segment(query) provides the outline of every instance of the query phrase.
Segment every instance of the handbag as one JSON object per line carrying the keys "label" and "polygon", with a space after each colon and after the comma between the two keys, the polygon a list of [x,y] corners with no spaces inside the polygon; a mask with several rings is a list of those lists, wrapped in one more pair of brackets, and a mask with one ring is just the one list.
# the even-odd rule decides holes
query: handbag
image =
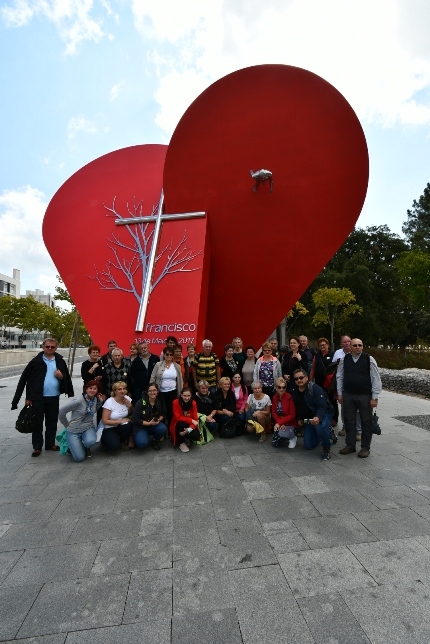
{"label": "handbag", "polygon": [[232,438],[238,436],[238,424],[235,417],[231,417],[228,421],[224,422],[219,429],[219,436],[223,438]]}
{"label": "handbag", "polygon": [[15,425],[15,429],[21,433],[27,434],[33,432],[36,428],[36,416],[32,406],[24,406],[20,412],[16,421]]}
{"label": "handbag", "polygon": [[379,423],[379,418],[376,413],[377,412],[374,412],[372,418],[372,434],[379,435],[381,435],[381,429]]}
{"label": "handbag", "polygon": [[291,426],[284,426],[283,430],[279,427],[278,432],[279,437],[289,439],[291,439],[295,437],[295,428]]}

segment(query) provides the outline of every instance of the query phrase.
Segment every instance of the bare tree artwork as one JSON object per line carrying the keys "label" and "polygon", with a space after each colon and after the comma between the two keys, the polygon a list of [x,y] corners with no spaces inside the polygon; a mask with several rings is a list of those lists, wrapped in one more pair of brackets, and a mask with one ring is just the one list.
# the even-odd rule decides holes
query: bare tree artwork
{"label": "bare tree artwork", "polygon": [[[104,269],[100,270],[94,265],[96,275],[90,278],[95,279],[103,290],[119,290],[133,294],[136,300],[140,303],[145,281],[153,234],[153,229],[149,232],[150,223],[139,223],[134,224],[126,224],[120,228],[127,229],[130,239],[124,242],[117,232],[112,232],[107,239],[107,245],[113,255],[113,259],[107,259]],[[190,267],[191,262],[197,257],[202,255],[203,250],[195,252],[187,246],[188,233],[185,229],[182,238],[178,243],[174,244],[172,239],[161,249],[157,253],[155,263],[156,269],[151,287],[152,292],[165,276],[169,274],[198,271],[201,267]],[[142,200],[131,207],[127,201],[127,213],[126,218],[116,210],[116,197],[114,197],[111,208],[103,204],[107,212],[106,216],[118,219],[139,218],[144,217]],[[158,205],[152,208],[151,216],[156,216]]]}

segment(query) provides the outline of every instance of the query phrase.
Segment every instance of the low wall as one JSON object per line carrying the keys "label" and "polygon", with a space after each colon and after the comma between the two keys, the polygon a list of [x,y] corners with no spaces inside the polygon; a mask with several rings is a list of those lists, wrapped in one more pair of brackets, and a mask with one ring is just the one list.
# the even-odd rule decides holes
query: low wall
{"label": "low wall", "polygon": [[430,370],[412,368],[401,370],[395,370],[379,368],[379,370],[384,388],[390,390],[402,393],[418,394],[430,398]]}
{"label": "low wall", "polygon": [[[22,365],[26,364],[42,350],[39,349],[15,349],[11,350],[3,349],[0,352],[0,367]],[[76,349],[75,357],[87,357],[88,355],[86,347]],[[59,348],[58,353],[63,356],[67,362],[70,350],[67,348]]]}

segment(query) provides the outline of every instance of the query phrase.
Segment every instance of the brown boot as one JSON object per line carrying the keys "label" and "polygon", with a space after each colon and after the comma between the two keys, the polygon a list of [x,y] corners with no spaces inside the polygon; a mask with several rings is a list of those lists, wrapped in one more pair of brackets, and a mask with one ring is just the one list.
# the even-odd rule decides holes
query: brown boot
{"label": "brown boot", "polygon": [[338,452],[340,453],[338,454],[345,455],[356,452],[356,448],[348,445],[347,445]]}

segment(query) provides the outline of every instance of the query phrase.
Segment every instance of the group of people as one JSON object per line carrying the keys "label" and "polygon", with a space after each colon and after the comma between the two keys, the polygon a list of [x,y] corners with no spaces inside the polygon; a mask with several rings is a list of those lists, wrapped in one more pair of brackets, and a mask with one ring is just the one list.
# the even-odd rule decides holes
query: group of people
{"label": "group of people", "polygon": [[74,397],[71,378],[63,358],[56,352],[57,342],[51,338],[45,339],[41,353],[30,361],[20,378],[11,408],[15,410],[26,387],[25,405],[34,407],[36,427],[32,434],[34,458],[40,456],[43,445],[43,424],[45,420],[45,450],[59,451],[55,441],[58,417],[65,429],[68,449],[75,462],[91,456],[91,448],[100,440],[102,450],[113,452],[123,447],[127,449],[152,447],[157,451],[167,436],[184,453],[195,443],[201,444],[213,440],[213,435],[226,436],[255,433],[261,443],[272,433],[272,447],[295,447],[300,435],[307,450],[322,444],[322,460],[328,460],[338,418],[337,401],[341,402],[343,426],[339,434],[346,436],[346,446],[338,453],[345,455],[356,451],[356,441],[361,440],[360,458],[369,456],[372,436],[372,415],[382,388],[376,361],[363,351],[363,341],[342,336],[340,350],[332,354],[327,338],[318,338],[318,350],[310,349],[306,336],[290,337],[289,345],[279,348],[275,337],[263,344],[259,358],[253,346],[244,346],[239,336],[224,347],[224,355],[219,359],[210,340],[204,339],[201,353],[194,344],[188,344],[186,357],[175,337],[169,336],[160,356],[151,353],[147,342],[131,345],[127,358],[114,340],[108,342],[108,352],[101,356],[100,347],[93,345],[88,348],[89,357],[82,365],[83,393],[59,408],[60,393]]}

